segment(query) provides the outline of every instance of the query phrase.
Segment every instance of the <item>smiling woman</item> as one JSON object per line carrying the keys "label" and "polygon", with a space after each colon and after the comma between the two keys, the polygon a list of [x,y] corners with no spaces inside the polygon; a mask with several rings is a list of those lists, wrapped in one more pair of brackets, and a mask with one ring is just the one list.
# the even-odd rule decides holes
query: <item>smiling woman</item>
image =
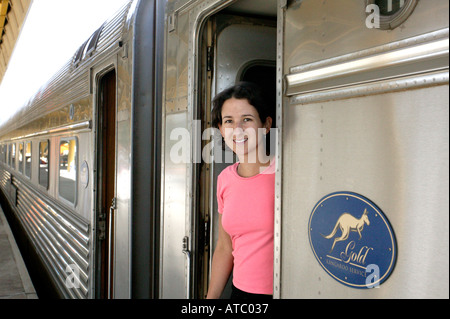
{"label": "smiling woman", "polygon": [[273,291],[273,265],[274,171],[267,169],[271,162],[265,151],[264,136],[269,133],[273,121],[268,110],[270,108],[260,87],[253,83],[247,82],[241,82],[218,94],[213,101],[213,125],[219,128],[226,144],[237,155],[239,162],[229,166],[219,175],[217,185],[217,194],[219,218],[219,236],[213,258],[210,284],[207,299],[219,298],[224,289],[231,272],[233,271],[232,299],[272,297]]}

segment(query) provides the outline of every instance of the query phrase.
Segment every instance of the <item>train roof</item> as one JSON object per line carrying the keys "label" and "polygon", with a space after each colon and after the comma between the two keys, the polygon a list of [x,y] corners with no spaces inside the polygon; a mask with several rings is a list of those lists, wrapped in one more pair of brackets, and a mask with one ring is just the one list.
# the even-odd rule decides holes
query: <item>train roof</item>
{"label": "train roof", "polygon": [[113,52],[120,50],[122,37],[126,33],[130,26],[134,10],[132,10],[133,4],[137,4],[138,0],[130,0],[111,18],[105,22],[82,44],[69,61],[34,94],[19,110],[0,126],[0,137],[8,133],[24,126],[40,116],[47,114],[90,95],[90,83],[86,80],[87,74],[94,61],[98,62],[107,57]]}

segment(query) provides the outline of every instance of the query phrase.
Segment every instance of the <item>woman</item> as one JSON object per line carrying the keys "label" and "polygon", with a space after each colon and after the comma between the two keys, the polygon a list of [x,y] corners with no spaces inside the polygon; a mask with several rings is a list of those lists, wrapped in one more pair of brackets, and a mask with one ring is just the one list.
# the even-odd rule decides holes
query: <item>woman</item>
{"label": "woman", "polygon": [[259,88],[254,84],[243,82],[223,91],[213,100],[213,125],[219,129],[226,144],[237,156],[240,161],[226,168],[218,177],[217,188],[217,193],[219,217],[219,237],[213,258],[210,283],[207,298],[219,298],[228,280],[231,271],[233,271],[233,284],[231,298],[271,298],[273,293],[273,246],[274,212],[274,184],[275,180],[274,163],[266,154],[266,146],[264,142],[272,126],[273,119],[270,115],[270,105],[266,105],[265,100]]}

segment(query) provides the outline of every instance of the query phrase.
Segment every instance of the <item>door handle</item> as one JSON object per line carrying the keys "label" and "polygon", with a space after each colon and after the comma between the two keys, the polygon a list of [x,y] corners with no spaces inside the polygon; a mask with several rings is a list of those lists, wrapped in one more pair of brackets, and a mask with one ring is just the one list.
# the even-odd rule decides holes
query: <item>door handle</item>
{"label": "door handle", "polygon": [[186,295],[187,299],[190,299],[191,283],[191,253],[189,250],[189,237],[187,236],[186,235],[183,239],[183,247],[182,251],[185,255],[187,260],[187,276],[186,291]]}
{"label": "door handle", "polygon": [[112,262],[112,241],[113,237],[112,236],[114,223],[113,222],[115,214],[114,213],[116,209],[116,198],[113,198],[112,201],[109,211],[109,227],[108,231],[109,235],[108,246],[108,299],[111,299],[112,295],[111,291],[113,287],[112,282],[111,264]]}

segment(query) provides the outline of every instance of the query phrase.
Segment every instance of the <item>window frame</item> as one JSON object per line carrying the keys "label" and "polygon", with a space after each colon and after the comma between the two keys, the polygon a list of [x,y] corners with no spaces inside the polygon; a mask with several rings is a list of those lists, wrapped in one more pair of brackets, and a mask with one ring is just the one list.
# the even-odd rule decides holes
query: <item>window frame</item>
{"label": "window frame", "polygon": [[[24,174],[27,178],[31,179],[32,177],[32,170],[33,160],[32,153],[33,155],[33,150],[32,145],[33,147],[32,141],[28,141],[24,142]],[[29,157],[30,161],[28,165],[27,164],[27,154],[28,144],[29,146],[30,151],[30,155]]]}
{"label": "window frame", "polygon": [[18,157],[18,169],[19,173],[24,174],[24,143],[23,141],[18,143],[18,153],[17,151]]}
{"label": "window frame", "polygon": [[[410,16],[418,3],[418,0],[404,0],[404,4],[397,9],[396,11],[389,15],[380,13],[380,25],[379,30],[392,30],[396,28],[402,24],[407,21]],[[379,9],[381,7],[377,4],[377,0],[366,0],[366,5],[377,5]]]}
{"label": "window frame", "polygon": [[[39,143],[39,156],[37,164],[38,164],[38,184],[48,190],[50,185],[50,161],[51,163],[50,156],[50,142],[49,138],[44,140],[40,140]],[[45,185],[41,183],[41,153],[41,144],[43,143],[47,143],[47,184]]]}
{"label": "window frame", "polygon": [[[78,138],[75,136],[68,137],[62,137],[59,139],[58,148],[58,188],[57,190],[58,198],[64,202],[69,204],[75,208],[77,204],[78,194],[78,172],[79,174],[78,159],[79,155],[78,148]],[[61,192],[61,158],[62,160],[61,153],[61,143],[72,141],[73,139],[75,142],[75,156],[74,154],[75,169],[74,190],[73,197],[74,195],[73,201],[66,197]],[[69,166],[69,163],[66,164]]]}
{"label": "window frame", "polygon": [[12,168],[10,169],[16,170],[16,143],[14,142],[9,145],[10,149],[9,150],[9,166]]}

